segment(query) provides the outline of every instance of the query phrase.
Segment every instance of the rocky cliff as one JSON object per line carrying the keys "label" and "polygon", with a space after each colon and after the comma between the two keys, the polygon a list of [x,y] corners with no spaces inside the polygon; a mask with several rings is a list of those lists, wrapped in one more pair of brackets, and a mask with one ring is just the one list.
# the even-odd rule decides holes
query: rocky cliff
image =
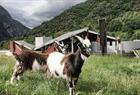
{"label": "rocky cliff", "polygon": [[14,37],[18,37],[27,33],[30,29],[26,27],[19,22],[13,19],[6,9],[4,9],[1,5],[0,8],[0,41],[9,39]]}

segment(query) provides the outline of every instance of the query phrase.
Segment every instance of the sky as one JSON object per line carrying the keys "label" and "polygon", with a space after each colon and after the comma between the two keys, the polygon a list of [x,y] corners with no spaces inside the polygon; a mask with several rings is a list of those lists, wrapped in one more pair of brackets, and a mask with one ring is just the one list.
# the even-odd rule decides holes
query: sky
{"label": "sky", "polygon": [[30,28],[32,28],[39,25],[44,21],[47,21],[53,18],[72,6],[73,6],[82,2],[87,1],[85,0],[0,0],[0,5],[4,7],[11,15],[12,17],[20,22],[26,26]]}

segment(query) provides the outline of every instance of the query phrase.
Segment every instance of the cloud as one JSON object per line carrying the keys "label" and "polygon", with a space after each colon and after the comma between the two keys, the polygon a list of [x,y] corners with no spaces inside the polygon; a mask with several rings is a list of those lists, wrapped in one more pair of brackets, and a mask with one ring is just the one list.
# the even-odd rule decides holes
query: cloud
{"label": "cloud", "polygon": [[2,0],[0,1],[0,5],[1,5],[8,10],[10,14],[11,14],[13,18],[19,21],[25,25],[29,27],[33,27],[37,26],[43,22],[44,21],[52,19],[54,17],[70,7],[79,3],[86,1],[87,0]]}

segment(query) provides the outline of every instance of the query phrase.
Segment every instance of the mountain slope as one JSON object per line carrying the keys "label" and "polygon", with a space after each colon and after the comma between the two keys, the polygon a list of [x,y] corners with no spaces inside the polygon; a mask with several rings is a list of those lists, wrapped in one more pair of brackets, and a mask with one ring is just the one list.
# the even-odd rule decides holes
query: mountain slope
{"label": "mountain slope", "polygon": [[1,5],[0,7],[0,41],[10,39],[11,38],[20,36],[26,34],[29,30],[30,29],[26,27],[19,22],[13,19],[10,14],[9,14],[7,10],[5,10]]}
{"label": "mountain slope", "polygon": [[[88,27],[93,30],[99,30],[98,23],[98,19],[101,17],[105,17],[107,18],[107,22],[108,30],[109,31],[111,35],[116,36],[120,35],[122,39],[134,39],[136,38],[132,36],[137,34],[135,34],[134,30],[140,29],[140,1],[138,0],[87,0],[86,2],[79,4],[65,11],[58,16],[57,16],[53,19],[49,21],[47,21],[43,23],[39,26],[34,28],[30,33],[31,33],[31,36],[26,36],[25,39],[32,41],[35,36],[40,36],[44,35],[48,36],[52,35],[53,36],[58,36],[64,33],[65,32],[77,29],[84,27]],[[136,33],[138,33],[137,35],[140,34],[140,31]],[[117,32],[120,31],[122,32]]]}

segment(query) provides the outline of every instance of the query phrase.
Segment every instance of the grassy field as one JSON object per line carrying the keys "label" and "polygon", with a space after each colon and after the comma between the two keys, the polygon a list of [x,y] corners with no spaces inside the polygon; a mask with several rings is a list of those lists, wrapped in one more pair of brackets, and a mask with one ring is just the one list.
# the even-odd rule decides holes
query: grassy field
{"label": "grassy field", "polygon": [[[103,56],[105,57],[98,56],[92,55],[94,56],[89,57],[87,61],[85,63],[82,69],[82,72],[79,79],[77,86],[77,91],[78,95],[140,95],[140,59],[133,58],[129,58],[117,56]],[[26,72],[19,82],[18,82],[16,86],[10,85],[6,82],[10,79],[15,61],[12,57],[0,56],[0,95],[68,95],[68,89],[66,85],[65,87],[65,83],[61,82],[58,86],[57,83],[58,80],[54,79],[52,80],[48,80],[44,74],[40,72]]]}

